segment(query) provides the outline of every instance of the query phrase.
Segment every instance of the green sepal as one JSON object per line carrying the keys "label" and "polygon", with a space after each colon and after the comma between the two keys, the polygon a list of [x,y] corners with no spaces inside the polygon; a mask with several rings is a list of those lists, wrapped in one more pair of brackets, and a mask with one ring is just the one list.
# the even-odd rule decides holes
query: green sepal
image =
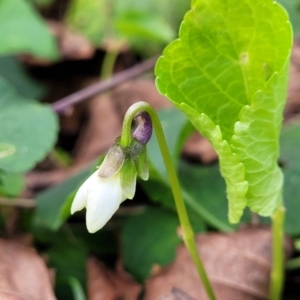
{"label": "green sepal", "polygon": [[149,172],[147,156],[147,151],[146,146],[137,140],[133,139],[130,146],[131,150],[131,154],[132,158],[137,174],[142,180],[147,181],[149,177]]}
{"label": "green sepal", "polygon": [[125,158],[125,154],[123,149],[120,145],[117,140],[112,146],[106,155],[103,162],[99,168],[99,173],[98,173],[101,178],[108,178],[114,175],[118,172],[119,172],[124,162]]}
{"label": "green sepal", "polygon": [[133,199],[133,198],[135,194],[136,186],[136,181],[137,173],[132,159],[129,150],[127,154],[126,152],[126,156],[120,172],[120,181],[123,192],[123,196],[127,198],[128,199]]}

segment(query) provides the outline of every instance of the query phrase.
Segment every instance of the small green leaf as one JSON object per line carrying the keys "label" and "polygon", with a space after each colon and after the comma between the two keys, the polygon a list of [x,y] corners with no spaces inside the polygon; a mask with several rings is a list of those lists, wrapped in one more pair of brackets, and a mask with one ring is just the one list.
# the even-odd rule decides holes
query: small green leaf
{"label": "small green leaf", "polygon": [[0,134],[0,168],[8,172],[24,172],[30,169],[50,151],[54,144],[56,137],[58,126],[56,116],[49,106],[41,104],[33,100],[25,99],[19,95],[16,91],[7,81],[0,77],[0,125],[1,129]]}
{"label": "small green leaf", "polygon": [[112,2],[109,0],[73,0],[68,8],[66,20],[69,25],[86,36],[94,44],[98,46],[103,45],[118,51],[126,43],[133,47],[147,52],[150,48],[154,50],[172,39],[180,21],[183,13],[188,7],[188,1],[174,0],[163,1],[153,0],[138,1],[136,0],[116,0]]}
{"label": "small green leaf", "polygon": [[34,9],[31,4],[24,0],[1,0],[0,5],[0,18],[1,22],[0,33],[0,55],[8,55],[22,53],[29,53],[42,58],[51,59],[58,59],[58,51],[57,44],[54,37],[43,20]]}
{"label": "small green leaf", "polygon": [[18,196],[22,191],[24,188],[25,184],[24,179],[22,174],[14,173],[12,173],[0,172],[0,195],[2,195],[12,197]]}
{"label": "small green leaf", "polygon": [[96,45],[100,45],[102,41],[104,36],[104,32],[109,29],[105,27],[109,19],[106,14],[109,13],[109,6],[106,6],[106,1],[102,0],[73,0],[70,4],[68,8],[66,22],[72,27],[79,32],[83,34]]}
{"label": "small green leaf", "polygon": [[192,9],[185,16],[179,34],[179,39],[171,43],[164,51],[156,66],[157,86],[160,92],[169,98],[174,104],[185,112],[195,127],[211,142],[219,156],[221,172],[226,181],[229,204],[229,218],[232,223],[238,222],[246,206],[265,217],[271,215],[281,203],[282,176],[277,164],[279,151],[278,140],[286,94],[290,51],[292,43],[292,33],[287,14],[280,5],[270,0],[249,0],[245,1],[231,0],[225,2],[220,0],[207,1],[193,0]]}
{"label": "small green leaf", "polygon": [[146,41],[151,41],[161,43],[166,43],[172,40],[174,33],[166,21],[159,16],[155,15],[149,15],[149,12],[138,12],[134,10],[128,10],[123,14],[119,15],[115,23],[115,26],[119,33],[128,39],[133,45],[137,44],[138,45]]}
{"label": "small green leaf", "polygon": [[0,57],[0,75],[12,84],[17,90],[20,94],[26,98],[40,99],[44,95],[45,89],[42,85],[37,82],[32,78],[29,75],[18,60],[14,57],[10,56]]}
{"label": "small green leaf", "polygon": [[147,209],[141,214],[128,217],[121,226],[123,257],[125,268],[141,282],[150,276],[151,269],[156,265],[164,266],[165,265],[172,262],[175,256],[175,250],[180,241],[177,235],[177,229],[179,225],[178,217],[173,213],[162,208],[153,208],[155,207]]}

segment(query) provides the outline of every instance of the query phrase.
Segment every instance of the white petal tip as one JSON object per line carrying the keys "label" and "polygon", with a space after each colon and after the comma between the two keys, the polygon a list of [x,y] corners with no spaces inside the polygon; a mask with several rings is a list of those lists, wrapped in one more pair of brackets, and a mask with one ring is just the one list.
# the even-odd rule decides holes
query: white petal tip
{"label": "white petal tip", "polygon": [[95,233],[96,232],[102,228],[100,228],[96,229],[98,228],[89,228],[87,227],[88,232],[91,234]]}
{"label": "white petal tip", "polygon": [[70,211],[71,215],[72,215],[76,212],[80,210],[77,210],[74,206],[73,208],[73,204]]}
{"label": "white petal tip", "polygon": [[76,196],[73,201],[71,208],[71,214],[73,214],[78,211],[82,210],[85,206],[86,202],[84,198],[81,198]]}
{"label": "white petal tip", "polygon": [[86,223],[86,224],[88,232],[90,233],[94,233],[103,228],[106,223],[105,224],[101,224],[101,225],[93,223],[94,224],[89,224],[89,222]]}

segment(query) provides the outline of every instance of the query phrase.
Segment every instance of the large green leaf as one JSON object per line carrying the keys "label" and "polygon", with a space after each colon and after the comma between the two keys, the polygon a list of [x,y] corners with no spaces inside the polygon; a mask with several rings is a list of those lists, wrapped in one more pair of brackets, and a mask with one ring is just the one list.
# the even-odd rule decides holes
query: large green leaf
{"label": "large green leaf", "polygon": [[42,58],[53,59],[58,59],[58,48],[54,37],[43,20],[34,9],[31,4],[24,0],[0,0],[0,18],[1,22],[0,31],[0,55],[7,55],[21,53],[29,53]]}
{"label": "large green leaf", "polygon": [[284,104],[286,97],[287,78],[290,50],[292,42],[292,30],[286,12],[277,4],[270,0],[230,0],[225,2],[220,0],[205,1],[195,0],[192,4],[192,10],[186,14],[179,33],[179,39],[171,43],[164,51],[156,66],[157,86],[160,92],[169,98],[172,102],[186,113],[193,124],[213,145],[219,156],[221,172],[226,181],[229,204],[229,220],[234,223],[238,222],[246,206],[264,216],[271,215],[281,203],[282,175],[277,163],[279,149],[278,142]]}
{"label": "large green leaf", "polygon": [[7,81],[0,77],[0,163],[0,168],[8,172],[24,172],[30,169],[50,151],[54,144],[56,137],[58,126],[56,116],[49,106],[41,104],[33,100],[23,98],[17,92]]}

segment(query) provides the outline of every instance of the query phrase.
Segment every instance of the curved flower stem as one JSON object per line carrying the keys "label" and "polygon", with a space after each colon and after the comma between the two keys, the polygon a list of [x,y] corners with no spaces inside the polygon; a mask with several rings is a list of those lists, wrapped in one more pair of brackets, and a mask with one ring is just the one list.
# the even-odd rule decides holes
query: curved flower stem
{"label": "curved flower stem", "polygon": [[269,300],[280,300],[282,291],[283,279],[284,254],[283,253],[283,238],[284,236],[283,227],[285,212],[285,208],[282,206],[277,209],[277,210],[272,217],[272,267],[271,274],[270,291]]}
{"label": "curved flower stem", "polygon": [[194,233],[189,220],[176,173],[168,148],[159,119],[154,109],[146,102],[139,102],[132,105],[128,110],[124,118],[121,138],[120,142],[123,147],[129,146],[131,141],[131,125],[134,118],[139,112],[145,112],[149,114],[154,128],[167,171],[171,186],[183,234],[183,240],[194,263],[201,279],[209,299],[214,300],[216,299],[211,285],[198,252],[195,241]]}

